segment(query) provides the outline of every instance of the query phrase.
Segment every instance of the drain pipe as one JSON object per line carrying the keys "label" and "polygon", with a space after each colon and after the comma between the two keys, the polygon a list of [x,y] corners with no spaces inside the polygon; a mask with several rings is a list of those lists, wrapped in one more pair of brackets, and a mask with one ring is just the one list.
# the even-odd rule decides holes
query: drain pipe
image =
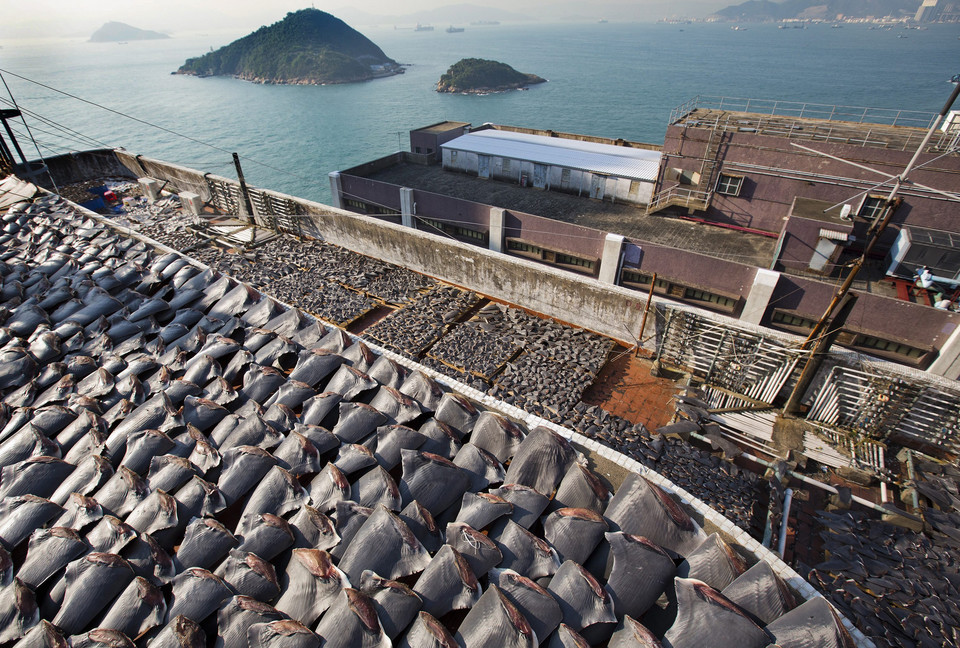
{"label": "drain pipe", "polygon": [[788,522],[793,495],[793,489],[788,487],[785,491],[783,506],[777,552],[783,560],[784,557],[787,537],[787,533],[789,526]]}

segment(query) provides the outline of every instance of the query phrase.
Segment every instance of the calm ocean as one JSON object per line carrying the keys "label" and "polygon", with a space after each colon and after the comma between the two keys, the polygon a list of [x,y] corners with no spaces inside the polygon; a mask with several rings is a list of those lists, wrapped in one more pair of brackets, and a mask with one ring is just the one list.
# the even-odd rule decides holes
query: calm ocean
{"label": "calm ocean", "polygon": [[[404,75],[359,84],[319,87],[264,86],[225,78],[200,79],[169,74],[187,59],[234,40],[228,37],[194,37],[116,45],[65,40],[41,45],[8,41],[0,53],[1,68],[164,128],[153,128],[8,75],[6,79],[19,105],[103,144],[233,177],[230,151],[239,151],[249,183],[328,203],[328,173],[408,148],[407,130],[445,119],[543,128],[661,144],[671,109],[699,95],[721,96],[937,112],[950,93],[949,78],[960,71],[960,28],[955,25],[931,25],[927,30],[869,29],[867,25],[813,25],[803,30],[756,24],[737,32],[722,24],[536,24],[469,27],[463,33],[447,34],[441,24],[431,33],[385,27],[360,28],[391,57],[410,66]],[[550,80],[527,91],[481,96],[440,95],[432,87],[449,65],[464,57],[493,58]],[[97,146],[88,140],[68,139],[50,125],[28,120],[45,155]],[[36,155],[24,137],[24,148]]]}

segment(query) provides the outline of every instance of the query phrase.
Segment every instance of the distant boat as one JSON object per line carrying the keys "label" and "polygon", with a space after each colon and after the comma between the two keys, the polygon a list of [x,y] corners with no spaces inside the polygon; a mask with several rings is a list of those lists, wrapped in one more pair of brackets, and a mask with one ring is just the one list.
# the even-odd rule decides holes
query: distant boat
{"label": "distant boat", "polygon": [[470,23],[473,26],[480,26],[499,25],[501,22],[494,20],[482,20],[478,21],[474,21]]}
{"label": "distant boat", "polygon": [[731,26],[731,30],[736,31],[746,31],[747,29],[748,28],[739,25]]}
{"label": "distant boat", "polygon": [[949,80],[950,83],[956,84],[960,83],[960,74],[954,74]]}
{"label": "distant boat", "polygon": [[608,20],[606,19],[601,19],[597,22],[600,24],[603,24],[608,23]]}
{"label": "distant boat", "polygon": [[465,31],[465,29],[459,27],[449,26],[446,30],[447,33],[460,33]]}
{"label": "distant boat", "polygon": [[415,28],[415,31],[433,31],[434,27],[431,25],[425,25],[418,23],[417,24]]}

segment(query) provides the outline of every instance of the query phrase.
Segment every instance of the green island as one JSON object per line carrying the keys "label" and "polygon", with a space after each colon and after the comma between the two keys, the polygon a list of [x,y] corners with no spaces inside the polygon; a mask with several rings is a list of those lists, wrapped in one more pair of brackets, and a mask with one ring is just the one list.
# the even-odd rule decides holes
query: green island
{"label": "green island", "polygon": [[215,76],[231,76],[256,83],[314,85],[347,83],[400,74],[404,71],[402,66],[385,55],[381,49],[366,37],[332,15],[316,9],[304,9],[288,13],[284,19],[270,26],[264,26],[252,33],[216,50],[195,58],[190,58],[175,73],[202,77]]}
{"label": "green island", "polygon": [[536,75],[520,72],[506,64],[491,60],[471,58],[461,60],[450,67],[441,77],[436,88],[437,92],[479,94],[525,88],[530,85],[542,83],[547,80]]}

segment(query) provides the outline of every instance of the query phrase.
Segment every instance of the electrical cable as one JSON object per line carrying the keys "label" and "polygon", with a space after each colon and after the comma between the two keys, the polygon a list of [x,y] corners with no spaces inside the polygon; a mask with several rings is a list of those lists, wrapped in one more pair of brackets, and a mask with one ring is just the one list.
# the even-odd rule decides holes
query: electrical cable
{"label": "electrical cable", "polygon": [[[234,153],[224,148],[134,116],[98,103],[23,76],[0,67],[0,79],[4,73],[14,77],[106,111],[192,142],[201,145],[214,149],[229,155]],[[295,177],[306,182],[313,182],[314,180],[290,171],[282,169],[256,159],[243,155],[238,155],[238,157],[277,172]]]}
{"label": "electrical cable", "polygon": [[[105,148],[116,148],[113,146],[105,143],[63,125],[33,111],[25,108],[20,108],[21,112],[54,128],[64,131],[68,135],[62,135],[62,137],[72,137],[80,141],[90,142],[97,146]],[[15,105],[6,99],[0,97],[0,102],[10,105]]]}
{"label": "electrical cable", "polygon": [[[55,190],[59,193],[59,190],[54,179],[47,166],[46,162],[35,141],[33,142],[39,158],[43,164],[43,168],[47,170],[47,174],[50,179],[51,183]],[[19,107],[0,69],[0,81],[2,81],[15,108],[15,109],[19,111]],[[29,134],[30,128],[25,119],[21,110],[20,114],[21,120]],[[32,141],[33,139],[32,133],[30,137]]]}

